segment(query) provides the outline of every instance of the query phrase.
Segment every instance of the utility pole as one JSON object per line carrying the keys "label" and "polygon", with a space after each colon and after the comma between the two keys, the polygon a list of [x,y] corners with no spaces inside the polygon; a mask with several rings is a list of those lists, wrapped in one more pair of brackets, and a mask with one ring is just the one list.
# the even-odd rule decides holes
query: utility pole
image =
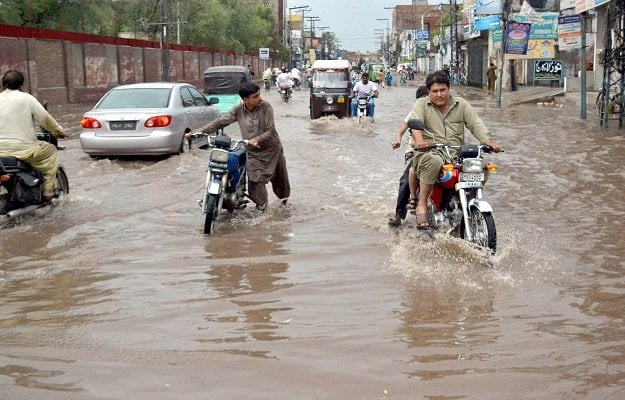
{"label": "utility pole", "polygon": [[503,78],[503,73],[504,69],[503,66],[505,62],[506,35],[508,25],[510,5],[509,0],[504,0],[503,4],[502,15],[502,39],[500,53],[500,59],[498,69],[498,82],[497,86],[496,107],[501,109],[501,101]]}
{"label": "utility pole", "polygon": [[452,78],[451,80],[453,84],[459,84],[459,63],[460,65],[459,56],[458,36],[457,27],[457,8],[458,8],[456,0],[449,0],[450,8],[450,47],[451,51],[450,56],[450,62],[453,67],[451,68]]}
{"label": "utility pole", "polygon": [[167,7],[167,0],[160,0],[161,10],[161,62],[162,60],[161,79],[163,81],[170,81],[170,60],[169,55],[168,34],[167,30],[168,26]]}

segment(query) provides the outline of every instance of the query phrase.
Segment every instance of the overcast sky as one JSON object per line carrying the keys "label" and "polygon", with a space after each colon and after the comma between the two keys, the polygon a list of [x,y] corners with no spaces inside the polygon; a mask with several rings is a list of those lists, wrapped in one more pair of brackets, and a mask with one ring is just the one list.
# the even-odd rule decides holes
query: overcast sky
{"label": "overcast sky", "polygon": [[[315,22],[315,27],[328,26],[324,31],[334,32],[338,40],[341,49],[363,52],[380,49],[380,41],[376,37],[375,29],[381,29],[385,30],[392,27],[392,9],[385,9],[385,7],[393,7],[397,5],[408,5],[412,4],[411,0],[287,0],[288,7],[309,6],[310,10],[304,13],[306,30],[310,30],[310,23],[307,17],[317,17],[321,19]],[[291,10],[290,13],[302,13],[298,10]],[[388,19],[388,26],[386,21],[377,21],[377,19]]]}

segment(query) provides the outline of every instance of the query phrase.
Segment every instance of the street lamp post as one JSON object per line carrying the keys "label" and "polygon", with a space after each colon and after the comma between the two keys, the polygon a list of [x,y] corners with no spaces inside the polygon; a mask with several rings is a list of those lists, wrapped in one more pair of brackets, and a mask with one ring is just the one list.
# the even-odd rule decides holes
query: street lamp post
{"label": "street lamp post", "polygon": [[329,26],[317,26],[316,29],[321,30],[321,40],[320,44],[321,48],[321,59],[327,59],[327,53],[325,50],[325,38],[324,40],[325,29],[329,29]]}
{"label": "street lamp post", "polygon": [[382,56],[385,57],[386,57],[386,62],[390,64],[390,59],[389,61],[390,56],[389,49],[389,30],[390,32],[389,19],[387,18],[378,18],[377,21],[386,21],[387,25],[386,32],[386,54]]}
{"label": "street lamp post", "polygon": [[301,30],[303,40],[304,15],[305,11],[311,11],[308,5],[305,6],[297,6],[288,8],[289,12],[288,21],[287,25],[289,30],[288,35],[290,55],[289,54],[290,64],[290,68],[294,67],[293,58],[293,41],[291,25],[291,10],[301,10],[302,18],[302,25]]}

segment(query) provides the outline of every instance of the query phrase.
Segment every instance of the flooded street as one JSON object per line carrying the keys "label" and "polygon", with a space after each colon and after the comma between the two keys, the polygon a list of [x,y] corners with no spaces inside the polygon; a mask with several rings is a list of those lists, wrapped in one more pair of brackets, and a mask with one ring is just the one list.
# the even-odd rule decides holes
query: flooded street
{"label": "flooded street", "polygon": [[[71,136],[60,156],[70,179],[70,196],[57,206],[0,228],[0,399],[475,399],[621,399],[625,390],[625,251],[621,237],[625,207],[625,131],[601,130],[592,109],[584,122],[575,108],[550,109],[531,104],[496,109],[494,96],[473,88],[453,88],[472,103],[506,152],[487,157],[500,168],[486,185],[485,196],[493,205],[498,234],[497,254],[488,260],[457,240],[441,235],[427,242],[414,230],[414,215],[399,229],[388,228],[387,221],[393,214],[405,147],[392,151],[390,143],[414,101],[415,88],[382,89],[376,107],[376,123],[361,127],[354,121],[332,119],[309,120],[307,91],[296,92],[287,105],[273,92],[262,96],[274,106],[277,128],[283,142],[292,188],[289,206],[283,208],[272,192],[266,215],[251,209],[219,217],[214,236],[202,235],[203,219],[199,205],[208,153],[198,149],[164,159],[91,159],[81,151],[78,137],[80,116],[87,106],[50,107]],[[236,125],[225,131],[238,138]]]}

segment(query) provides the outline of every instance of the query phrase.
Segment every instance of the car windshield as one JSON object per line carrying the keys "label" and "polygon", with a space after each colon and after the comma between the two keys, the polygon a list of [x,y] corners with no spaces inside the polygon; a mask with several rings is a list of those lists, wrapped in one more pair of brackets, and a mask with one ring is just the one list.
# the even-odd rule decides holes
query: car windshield
{"label": "car windshield", "polygon": [[109,92],[96,107],[98,109],[114,109],[137,108],[164,108],[168,106],[171,88],[133,88],[131,89],[115,89]]}
{"label": "car windshield", "polygon": [[347,75],[344,71],[315,71],[312,79],[314,88],[346,88],[348,84]]}

